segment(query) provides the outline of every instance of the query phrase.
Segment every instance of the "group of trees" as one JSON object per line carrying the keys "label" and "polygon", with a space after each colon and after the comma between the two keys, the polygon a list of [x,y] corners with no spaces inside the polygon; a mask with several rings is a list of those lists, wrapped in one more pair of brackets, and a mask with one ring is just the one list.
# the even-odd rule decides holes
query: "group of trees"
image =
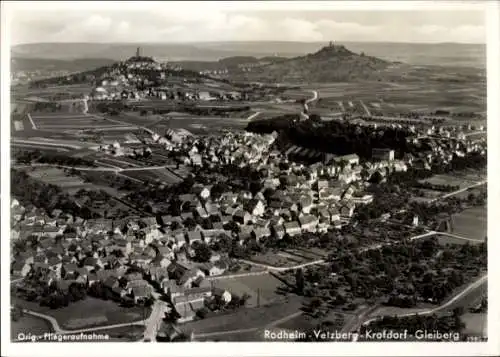
{"label": "group of trees", "polygon": [[180,108],[180,111],[200,116],[208,115],[219,116],[228,116],[232,113],[248,112],[251,108],[249,106],[233,107],[209,107],[187,106],[185,105]]}
{"label": "group of trees", "polygon": [[318,298],[315,307],[305,306],[306,310],[328,309],[335,306],[342,306],[346,309],[353,308],[348,305],[356,298],[384,301],[388,306],[411,307],[417,303],[423,301],[439,304],[451,294],[453,290],[474,278],[486,267],[486,244],[472,245],[441,245],[435,237],[418,241],[396,243],[379,249],[359,250],[337,248],[330,256],[328,265],[309,267],[303,271],[284,272],[290,291],[307,297]]}
{"label": "group of trees", "polygon": [[51,153],[43,152],[43,153],[39,150],[27,151],[23,150],[19,150],[13,153],[13,157],[17,162],[25,164],[37,163],[52,164],[60,165],[65,166],[83,166],[94,167],[96,166],[94,162],[83,158],[75,157],[68,156],[55,153]]}
{"label": "group of trees", "polygon": [[25,206],[33,205],[37,207],[45,209],[45,211],[50,212],[57,208],[75,216],[80,216],[80,209],[74,202],[70,196],[62,192],[59,187],[51,184],[46,184],[31,178],[27,173],[18,170],[11,169],[11,193],[13,197],[17,198],[22,205]]}
{"label": "group of trees", "polygon": [[66,288],[62,288],[59,282],[53,282],[48,286],[39,280],[43,276],[43,272],[38,272],[31,272],[24,281],[24,285],[28,287],[25,291],[18,291],[24,298],[30,301],[34,300],[39,301],[40,306],[47,306],[53,309],[55,309],[67,306],[71,303],[85,299],[87,295],[87,288],[85,284],[73,282]]}
{"label": "group of trees", "polygon": [[411,133],[405,129],[389,128],[374,132],[372,128],[346,122],[331,121],[325,122],[320,126],[316,126],[310,121],[296,122],[297,115],[284,115],[273,119],[252,121],[247,126],[246,130],[251,132],[260,133],[271,133],[275,131],[284,133],[289,141],[297,145],[323,152],[332,153],[338,155],[344,155],[354,153],[358,154],[362,158],[370,159],[372,156],[372,148],[392,148],[399,154],[412,151],[406,139]]}
{"label": "group of trees", "polygon": [[33,107],[33,111],[38,112],[54,112],[58,111],[62,109],[62,105],[60,103],[54,102],[36,102]]}

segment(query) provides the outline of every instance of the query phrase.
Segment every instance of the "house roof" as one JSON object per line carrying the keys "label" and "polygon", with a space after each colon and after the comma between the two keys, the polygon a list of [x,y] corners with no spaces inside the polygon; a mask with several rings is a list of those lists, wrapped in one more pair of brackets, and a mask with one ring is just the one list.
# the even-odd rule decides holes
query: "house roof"
{"label": "house roof", "polygon": [[76,264],[72,263],[67,263],[69,264],[65,264],[61,267],[67,272],[76,272],[78,268],[78,266]]}
{"label": "house roof", "polygon": [[147,285],[145,286],[136,286],[132,288],[132,294],[136,297],[145,297],[151,294],[151,288]]}
{"label": "house roof", "polygon": [[285,230],[296,229],[300,229],[300,226],[298,222],[294,221],[292,222],[288,222],[283,225],[285,229]]}
{"label": "house roof", "polygon": [[317,221],[317,217],[316,217],[313,215],[306,215],[299,217],[299,221],[301,225],[303,225],[315,222]]}

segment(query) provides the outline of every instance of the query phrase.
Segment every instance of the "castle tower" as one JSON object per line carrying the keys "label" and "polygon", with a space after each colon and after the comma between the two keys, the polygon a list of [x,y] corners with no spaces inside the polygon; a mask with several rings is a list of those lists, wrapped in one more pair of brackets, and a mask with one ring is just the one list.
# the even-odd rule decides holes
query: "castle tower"
{"label": "castle tower", "polygon": [[136,53],[136,57],[140,57],[141,55],[140,47],[137,47]]}

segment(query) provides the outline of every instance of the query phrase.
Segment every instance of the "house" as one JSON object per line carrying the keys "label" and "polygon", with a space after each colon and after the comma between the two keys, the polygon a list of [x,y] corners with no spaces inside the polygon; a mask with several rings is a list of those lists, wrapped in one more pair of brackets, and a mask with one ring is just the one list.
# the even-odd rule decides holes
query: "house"
{"label": "house", "polygon": [[313,215],[308,214],[303,216],[299,217],[299,221],[302,231],[311,232],[315,231],[315,229],[319,222],[318,218]]}
{"label": "house", "polygon": [[89,271],[95,270],[98,267],[103,267],[101,262],[100,259],[99,259],[92,257],[88,257],[84,259],[83,263],[83,267],[84,267]]}
{"label": "house", "polygon": [[393,161],[394,159],[394,151],[393,149],[383,148],[372,148],[372,159],[382,161]]}
{"label": "house", "polygon": [[110,276],[103,281],[103,286],[111,290],[114,288],[120,287],[119,286],[119,279],[115,276]]}
{"label": "house", "polygon": [[226,290],[219,288],[214,288],[212,293],[212,297],[213,296],[220,301],[222,301],[226,304],[227,304],[232,301],[232,296],[230,292]]}
{"label": "house", "polygon": [[340,220],[340,214],[339,210],[335,207],[332,207],[328,209],[329,217],[331,222],[337,221]]}
{"label": "house", "polygon": [[336,164],[341,164],[339,163],[344,162],[346,163],[350,166],[357,165],[359,164],[359,156],[356,154],[348,154],[350,155],[339,156],[333,159]]}
{"label": "house", "polygon": [[373,195],[367,194],[360,196],[355,196],[351,197],[351,201],[355,203],[356,204],[368,204],[372,202],[373,202]]}
{"label": "house", "polygon": [[78,266],[77,265],[73,263],[68,263],[70,264],[63,264],[61,269],[61,273],[62,277],[66,277],[66,276],[75,274],[77,272],[78,268]]}
{"label": "house", "polygon": [[205,275],[206,276],[213,276],[222,275],[226,270],[226,269],[225,265],[220,263],[216,264],[210,263],[206,263],[198,265],[200,269]]}
{"label": "house", "polygon": [[205,277],[205,275],[200,269],[196,268],[191,268],[193,269],[188,270],[182,275],[178,281],[178,285],[179,285],[185,288],[189,288],[192,287],[193,282],[199,277]]}
{"label": "house", "polygon": [[254,216],[259,217],[263,215],[265,211],[265,206],[262,200],[259,200],[255,199],[249,201],[246,208],[246,211],[250,212],[250,214]]}
{"label": "house", "polygon": [[168,279],[169,274],[168,273],[168,269],[165,267],[157,267],[153,266],[149,268],[149,273],[151,280],[160,283],[166,278]]}
{"label": "house", "polygon": [[280,225],[276,224],[278,225],[273,225],[271,229],[272,233],[277,239],[281,239],[284,237],[285,233],[285,229],[283,225],[279,224]]}
{"label": "house", "polygon": [[187,232],[187,240],[191,246],[194,242],[200,242],[203,240],[202,237],[201,231],[197,230],[195,230]]}
{"label": "house", "polygon": [[161,287],[165,294],[171,299],[178,296],[184,295],[184,288],[178,285],[176,281],[171,279],[165,278],[161,283]]}
{"label": "house", "polygon": [[320,200],[331,201],[340,201],[342,194],[342,188],[338,187],[330,187],[323,189],[319,192],[319,196]]}
{"label": "house", "polygon": [[151,297],[152,291],[151,287],[148,285],[144,286],[136,286],[132,288],[131,294],[136,304],[140,302],[142,302],[148,298]]}
{"label": "house", "polygon": [[253,230],[253,237],[258,241],[262,238],[266,237],[271,236],[271,231],[269,228],[265,227],[255,227]]}
{"label": "house", "polygon": [[195,185],[197,186],[193,186],[193,192],[197,195],[204,200],[207,200],[210,196],[210,189],[209,187],[205,187],[201,185]]}
{"label": "house", "polygon": [[18,260],[19,261],[15,261],[12,265],[12,274],[17,276],[21,276],[23,277],[27,276],[31,269],[31,264],[27,263],[26,261]]}
{"label": "house", "polygon": [[233,220],[243,225],[246,225],[251,219],[252,218],[250,214],[242,209],[240,209],[233,213]]}
{"label": "house", "polygon": [[299,201],[299,203],[298,205],[302,212],[308,214],[310,213],[311,209],[313,206],[313,202],[311,197],[309,196],[302,196]]}
{"label": "house", "polygon": [[298,222],[294,221],[292,222],[288,222],[283,225],[286,234],[288,234],[289,236],[293,236],[301,233],[301,228]]}
{"label": "house", "polygon": [[354,212],[355,206],[353,202],[347,202],[341,206],[340,211],[341,216],[346,218],[350,218],[353,216]]}

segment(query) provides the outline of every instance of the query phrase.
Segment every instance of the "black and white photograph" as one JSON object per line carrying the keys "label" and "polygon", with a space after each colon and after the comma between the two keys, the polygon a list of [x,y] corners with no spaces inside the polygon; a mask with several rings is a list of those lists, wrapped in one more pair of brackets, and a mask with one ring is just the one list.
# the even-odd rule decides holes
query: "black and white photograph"
{"label": "black and white photograph", "polygon": [[498,171],[499,68],[498,7],[497,1],[399,1],[138,2],[41,2],[2,1],[2,339],[9,350],[1,355],[150,355],[176,355],[227,356],[372,354],[387,355],[493,355],[500,354],[497,294],[494,262],[498,246],[495,207],[500,198],[494,178]]}

